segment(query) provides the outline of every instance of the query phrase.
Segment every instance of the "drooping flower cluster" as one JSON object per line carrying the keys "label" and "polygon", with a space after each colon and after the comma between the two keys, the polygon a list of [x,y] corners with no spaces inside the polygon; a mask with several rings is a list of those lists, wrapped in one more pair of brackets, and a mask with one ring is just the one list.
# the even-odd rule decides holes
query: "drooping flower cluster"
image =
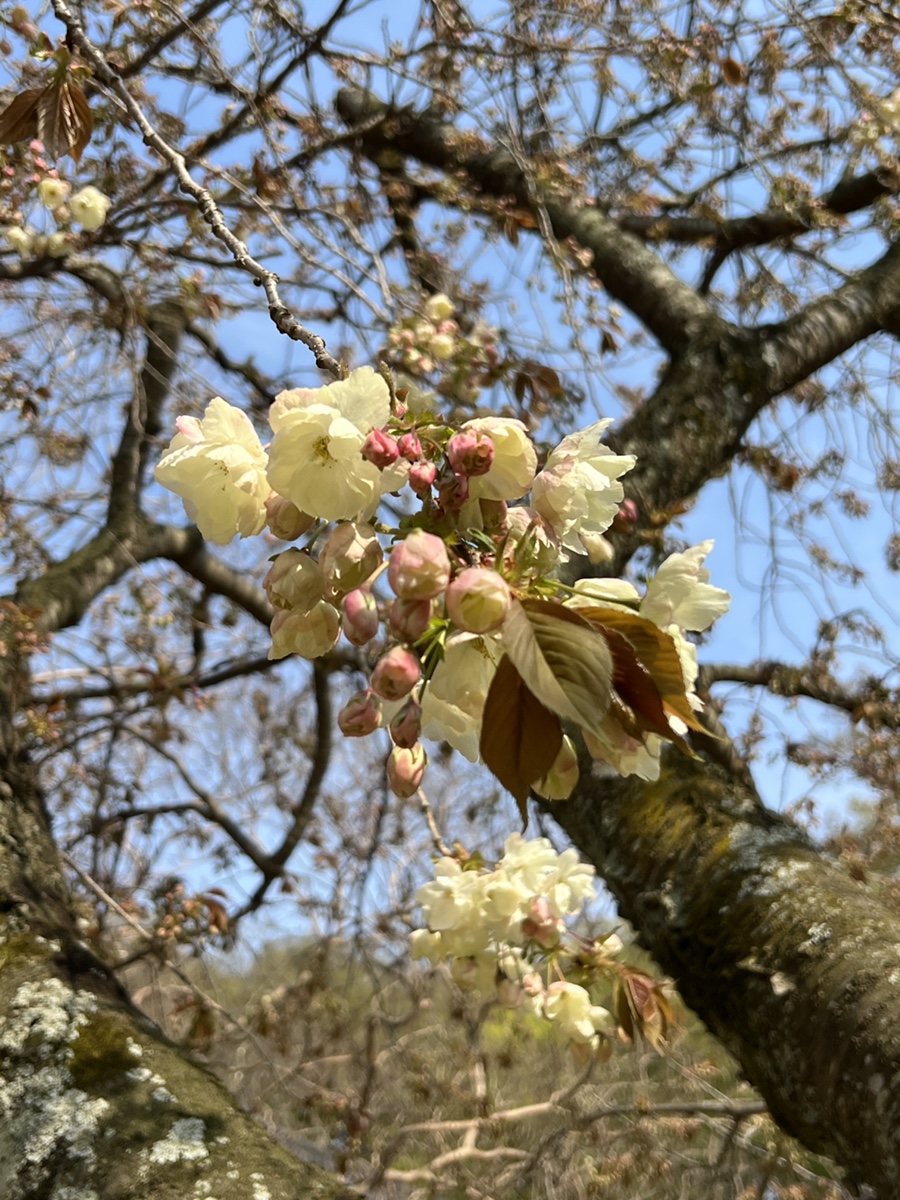
{"label": "drooping flower cluster", "polygon": [[386,353],[392,364],[405,373],[417,379],[430,376],[439,369],[441,377],[440,390],[454,397],[457,402],[472,404],[476,402],[482,388],[499,361],[498,331],[479,321],[464,331],[454,317],[455,305],[445,293],[430,296],[420,313],[405,317],[395,324],[388,333]]}
{"label": "drooping flower cluster", "polygon": [[57,171],[49,168],[41,153],[41,142],[32,142],[31,147],[35,169],[35,191],[41,207],[45,212],[44,225],[49,217],[55,226],[43,231],[28,224],[18,223],[3,227],[2,234],[5,240],[23,260],[46,255],[55,258],[61,258],[72,252],[78,235],[72,231],[73,224],[88,234],[96,231],[104,224],[112,200],[93,185],[87,185],[73,194],[71,184],[60,178]]}
{"label": "drooping flower cluster", "polygon": [[[503,856],[494,869],[478,868],[444,856],[435,863],[435,879],[419,888],[416,899],[427,925],[411,934],[411,955],[436,964],[447,959],[454,979],[463,987],[496,992],[501,1002],[510,1007],[527,1006],[536,1014],[553,1022],[567,1041],[597,1050],[603,1033],[615,1024],[608,1010],[592,1002],[588,989],[563,978],[564,963],[575,952],[581,961],[604,962],[603,955],[587,955],[584,940],[576,941],[574,952],[568,947],[566,919],[574,919],[594,896],[594,870],[571,849],[558,854],[546,837],[528,841],[515,833],[506,840]],[[619,943],[616,938],[603,947],[608,957]]]}
{"label": "drooping flower cluster", "polygon": [[[664,561],[642,600],[631,583],[605,580],[564,588],[554,574],[569,552],[592,552],[617,514],[627,512],[621,478],[635,464],[632,456],[614,454],[599,440],[610,422],[602,420],[562,440],[539,471],[538,452],[521,420],[479,417],[453,428],[427,411],[410,411],[381,375],[366,366],[325,387],[282,392],[271,409],[272,443],[265,450],[246,415],[216,396],[202,418],[180,417],[176,435],[156,469],[156,480],[180,496],[204,536],[220,545],[267,530],[282,541],[308,540],[275,556],[263,583],[274,611],[270,657],[319,657],[344,637],[358,649],[367,684],[346,702],[337,721],[345,736],[365,736],[386,727],[394,745],[386,768],[390,787],[403,799],[421,785],[427,758],[421,739],[445,741],[474,762],[480,756],[522,804],[530,788],[554,800],[569,796],[579,776],[574,746],[560,726],[564,719],[581,726],[593,754],[628,772],[654,777],[663,740],[678,741],[692,723],[696,664],[686,632],[704,630],[727,606],[727,594],[711,586],[702,564],[710,542]],[[397,527],[377,523],[383,497],[408,489],[417,510]],[[434,296],[429,302],[435,322],[450,319]]]}

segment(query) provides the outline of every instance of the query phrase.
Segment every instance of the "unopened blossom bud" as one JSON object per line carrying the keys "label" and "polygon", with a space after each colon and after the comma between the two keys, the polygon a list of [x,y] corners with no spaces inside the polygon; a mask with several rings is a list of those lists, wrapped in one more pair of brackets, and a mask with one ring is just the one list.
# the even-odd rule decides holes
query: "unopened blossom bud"
{"label": "unopened blossom bud", "polygon": [[45,252],[50,258],[62,258],[68,255],[70,248],[69,240],[66,234],[61,231],[57,231],[48,236]]}
{"label": "unopened blossom bud", "polygon": [[566,800],[572,794],[579,778],[579,769],[576,749],[570,737],[565,735],[556,758],[547,774],[538,781],[532,784],[533,789],[546,800]]}
{"label": "unopened blossom bud", "polygon": [[273,536],[284,541],[293,541],[300,537],[312,527],[315,518],[303,512],[292,502],[272,491],[264,503],[266,511],[266,524]]}
{"label": "unopened blossom bud", "polygon": [[381,726],[383,713],[380,699],[369,689],[356,692],[342,708],[337,719],[338,726],[345,737],[363,737],[369,735]]}
{"label": "unopened blossom bud", "polygon": [[22,259],[28,258],[32,252],[34,237],[34,231],[20,226],[9,226],[4,231],[6,240]]}
{"label": "unopened blossom bud", "polygon": [[427,300],[424,307],[427,318],[434,322],[439,322],[448,318],[454,313],[455,307],[453,303],[445,293],[437,293]]}
{"label": "unopened blossom bud", "polygon": [[319,560],[327,581],[336,593],[344,594],[364,584],[383,561],[383,552],[373,527],[368,524],[347,521],[337,525],[324,544]]}
{"label": "unopened blossom bud", "polygon": [[71,190],[70,184],[57,178],[49,178],[42,181],[38,186],[38,192],[41,203],[51,211],[58,209],[66,200]]}
{"label": "unopened blossom bud", "polygon": [[389,732],[392,740],[396,746],[410,750],[417,742],[421,733],[422,717],[422,708],[414,699],[409,699],[390,721]]}
{"label": "unopened blossom bud", "polygon": [[413,463],[422,456],[422,445],[417,433],[413,430],[402,435],[398,441],[399,455]]}
{"label": "unopened blossom bud", "polygon": [[380,469],[387,467],[396,462],[400,454],[398,443],[395,439],[381,430],[372,429],[366,437],[361,448],[362,457]]}
{"label": "unopened blossom bud", "polygon": [[631,534],[637,526],[639,514],[637,506],[633,500],[626,498],[622,503],[612,523],[612,527],[615,532],[622,534]]}
{"label": "unopened blossom bud", "polygon": [[411,651],[401,646],[394,646],[379,659],[373,670],[371,678],[371,686],[377,695],[389,701],[399,700],[408,694],[421,678],[421,667],[418,657]]}
{"label": "unopened blossom bud", "polygon": [[543,995],[544,989],[544,983],[541,975],[536,972],[530,972],[523,977],[522,982],[522,986],[525,993],[528,997],[533,998]]}
{"label": "unopened blossom bud", "polygon": [[522,924],[522,931],[526,938],[536,941],[542,948],[547,949],[557,945],[560,939],[560,933],[564,926],[561,920],[553,916],[548,903],[544,897],[537,897],[532,901],[528,915]]}
{"label": "unopened blossom bud", "polygon": [[379,627],[379,620],[376,600],[369,588],[358,588],[346,594],[343,601],[342,629],[345,635],[352,644],[360,647],[365,645],[375,637]]}
{"label": "unopened blossom bud", "polygon": [[456,346],[456,340],[450,333],[436,333],[430,340],[428,344],[428,348],[432,356],[439,361],[445,361],[452,357]]}
{"label": "unopened blossom bud", "polygon": [[437,476],[437,466],[432,462],[423,462],[415,462],[410,468],[408,478],[409,484],[414,493],[420,497],[429,492]]}
{"label": "unopened blossom bud", "polygon": [[307,613],[324,598],[325,580],[319,564],[308,554],[295,548],[280,553],[273,561],[263,583],[271,604],[276,608]]}
{"label": "unopened blossom bud", "polygon": [[332,649],[340,636],[340,616],[337,609],[323,600],[306,614],[282,610],[276,613],[271,624],[272,645],[267,656],[272,660],[282,659],[293,652],[306,659],[319,657]]}
{"label": "unopened blossom bud", "polygon": [[389,557],[388,577],[391,588],[399,598],[413,600],[434,598],[444,591],[449,581],[450,573],[450,562],[444,542],[438,537],[419,529],[414,529],[403,541],[394,546]]}
{"label": "unopened blossom bud", "polygon": [[452,580],[447,589],[445,599],[448,614],[457,628],[474,633],[484,633],[498,628],[508,613],[511,600],[510,590],[504,579],[494,571],[485,568],[473,567],[464,570]]}
{"label": "unopened blossom bud", "polygon": [[396,599],[391,606],[389,620],[391,630],[401,642],[412,643],[418,640],[428,627],[432,613],[432,603],[431,599],[421,600],[410,600]]}
{"label": "unopened blossom bud", "polygon": [[453,435],[447,445],[447,457],[453,471],[458,475],[469,477],[476,477],[486,474],[493,464],[495,453],[494,443],[489,434],[479,429],[469,429]]}
{"label": "unopened blossom bud", "polygon": [[417,743],[409,749],[395,746],[388,758],[386,769],[389,786],[395,795],[402,800],[413,796],[421,785],[427,763],[427,755],[421,744]]}

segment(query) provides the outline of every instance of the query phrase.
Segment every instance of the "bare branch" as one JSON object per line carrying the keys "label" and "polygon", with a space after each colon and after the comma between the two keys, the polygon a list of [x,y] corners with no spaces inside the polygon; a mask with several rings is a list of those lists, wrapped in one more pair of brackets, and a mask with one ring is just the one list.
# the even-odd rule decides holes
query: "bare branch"
{"label": "bare branch", "polygon": [[196,202],[203,218],[214,235],[226,245],[239,268],[247,272],[257,285],[263,288],[267,299],[270,317],[280,332],[306,346],[314,355],[317,367],[339,379],[343,373],[340,364],[328,353],[323,339],[305,329],[282,302],[278,289],[278,277],[255,260],[244,242],[231,231],[209,190],[198,184],[189,171],[184,156],[164,139],[154,127],[122,81],[84,32],[80,19],[64,0],[54,0],[54,11],[58,19],[65,24],[69,37],[106,87],[117,97],[140,130],[145,143],[170,165],[181,189]]}

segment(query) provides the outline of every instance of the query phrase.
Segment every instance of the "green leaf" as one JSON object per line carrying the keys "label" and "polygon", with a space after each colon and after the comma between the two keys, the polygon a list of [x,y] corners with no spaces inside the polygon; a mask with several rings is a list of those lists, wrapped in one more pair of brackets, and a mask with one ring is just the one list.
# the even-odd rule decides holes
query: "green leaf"
{"label": "green leaf", "polygon": [[526,803],[530,787],[548,772],[559,752],[562,741],[562,729],[558,718],[543,705],[528,688],[510,658],[504,655],[493,678],[484,706],[480,750],[484,762],[498,780],[516,799],[524,825],[527,821]]}
{"label": "green leaf", "polygon": [[514,601],[501,630],[501,640],[505,650],[529,688],[545,708],[589,731],[598,735],[612,696],[613,660],[606,639],[578,614],[554,602],[528,600],[521,602]]}

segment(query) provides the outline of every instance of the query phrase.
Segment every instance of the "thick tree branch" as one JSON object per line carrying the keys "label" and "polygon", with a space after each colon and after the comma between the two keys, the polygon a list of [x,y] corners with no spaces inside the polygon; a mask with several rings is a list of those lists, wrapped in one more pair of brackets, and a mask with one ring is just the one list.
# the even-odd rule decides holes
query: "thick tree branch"
{"label": "thick tree branch", "polygon": [[[385,151],[399,152],[451,174],[464,173],[475,188],[494,198],[513,198],[528,210],[543,209],[556,240],[573,239],[592,253],[592,269],[609,293],[633,312],[667,350],[674,354],[698,326],[717,322],[708,304],[688,285],[679,280],[663,262],[637,238],[621,231],[616,223],[597,208],[550,190],[538,188],[510,152],[492,149],[470,134],[457,134],[451,125],[409,108],[394,109],[361,90],[348,88],[339,92],[336,103],[339,114],[351,126],[359,125],[359,139],[366,153],[376,158]],[[384,120],[373,126],[372,119],[380,113]]]}
{"label": "thick tree branch", "polygon": [[882,169],[843,178],[832,188],[817,198],[805,209],[795,212],[772,210],[741,217],[717,219],[708,217],[659,215],[653,216],[624,215],[616,219],[620,228],[647,241],[694,245],[701,243],[708,249],[724,254],[740,249],[769,244],[777,239],[792,237],[812,231],[821,226],[823,215],[844,216],[869,208],[882,197],[896,194],[900,188],[900,175]]}
{"label": "thick tree branch", "polygon": [[270,316],[281,333],[304,344],[314,354],[316,365],[336,378],[340,378],[342,371],[340,364],[328,353],[323,339],[305,329],[280,299],[276,274],[266,269],[252,257],[246,244],[231,231],[209,190],[196,182],[189,170],[184,156],[160,135],[122,81],[84,31],[79,16],[62,0],[53,0],[53,8],[57,17],[66,27],[69,38],[94,70],[99,80],[117,97],[139,129],[145,143],[170,165],[181,190],[195,201],[204,220],[215,237],[225,244],[239,268],[247,272],[265,292]]}
{"label": "thick tree branch", "polygon": [[897,696],[875,679],[853,689],[844,686],[826,671],[810,667],[794,667],[778,662],[763,662],[744,666],[736,664],[714,664],[701,667],[698,680],[698,688],[704,692],[717,683],[728,682],[765,688],[774,695],[790,698],[808,698],[845,712],[855,721],[863,721],[871,727],[900,728],[900,706]]}

